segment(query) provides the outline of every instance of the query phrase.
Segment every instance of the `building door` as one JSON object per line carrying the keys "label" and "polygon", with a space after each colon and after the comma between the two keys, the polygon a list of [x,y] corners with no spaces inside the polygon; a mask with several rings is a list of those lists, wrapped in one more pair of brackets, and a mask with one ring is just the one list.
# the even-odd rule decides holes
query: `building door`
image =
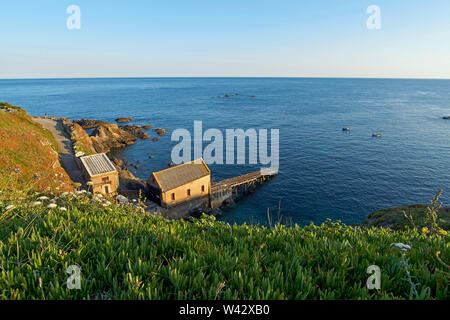
{"label": "building door", "polygon": [[105,193],[108,194],[109,194],[109,187],[107,186],[105,186]]}

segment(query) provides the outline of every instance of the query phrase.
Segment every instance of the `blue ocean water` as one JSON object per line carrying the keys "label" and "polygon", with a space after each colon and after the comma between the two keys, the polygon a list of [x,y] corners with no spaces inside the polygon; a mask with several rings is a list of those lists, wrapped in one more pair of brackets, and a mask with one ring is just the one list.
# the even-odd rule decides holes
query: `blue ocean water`
{"label": "blue ocean water", "polygon": [[[349,224],[364,220],[371,211],[387,207],[417,203],[427,203],[442,187],[444,204],[450,205],[450,121],[443,120],[441,116],[450,115],[450,81],[444,80],[328,79],[284,78],[130,78],[121,79],[0,80],[0,100],[24,107],[33,115],[49,115],[66,117],[72,119],[88,118],[112,121],[118,117],[134,117],[134,124],[147,124],[170,129],[185,128],[193,132],[193,120],[202,120],[204,129],[263,128],[280,130],[280,162],[279,175],[227,211],[222,219],[231,222],[267,222],[267,207],[275,216],[281,200],[281,214],[299,224],[320,223],[329,217]],[[154,171],[167,168],[172,148],[178,142],[172,142],[169,133],[156,142],[150,140],[140,141],[124,150],[120,155],[131,162],[143,161],[135,175],[145,179]],[[214,181],[260,169],[256,165],[211,165]],[[372,133],[382,133],[382,139],[372,138]],[[351,132],[343,132],[342,127],[352,127]],[[230,98],[219,97],[230,93]],[[152,154],[154,159],[147,158]]]}

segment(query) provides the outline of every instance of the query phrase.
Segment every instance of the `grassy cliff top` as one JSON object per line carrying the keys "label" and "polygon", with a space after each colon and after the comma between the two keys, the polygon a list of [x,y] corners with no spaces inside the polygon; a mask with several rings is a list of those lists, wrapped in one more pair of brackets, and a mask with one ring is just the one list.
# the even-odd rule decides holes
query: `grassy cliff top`
{"label": "grassy cliff top", "polygon": [[[238,225],[230,226],[211,217],[190,221],[171,221],[145,213],[138,207],[131,205],[116,205],[110,201],[79,192],[52,199],[39,199],[37,194],[22,200],[6,200],[0,196],[0,299],[409,299],[449,299],[449,276],[450,246],[448,235],[427,233],[409,229],[394,231],[388,229],[351,227],[339,223],[327,222],[320,226],[292,227],[277,225],[273,227]],[[381,290],[369,290],[366,286],[367,268],[372,265],[380,266],[381,273]],[[69,290],[66,284],[68,277],[67,268],[72,265],[79,266],[81,271],[80,289]],[[394,243],[401,243],[411,247],[402,251]],[[47,208],[52,202],[55,208]]]}
{"label": "grassy cliff top", "polygon": [[0,185],[8,186],[17,189],[29,189],[41,191],[58,189],[65,190],[71,189],[71,181],[67,174],[61,167],[58,160],[57,145],[55,140],[51,133],[39,124],[33,121],[26,111],[16,106],[11,105],[7,103],[0,103]]}

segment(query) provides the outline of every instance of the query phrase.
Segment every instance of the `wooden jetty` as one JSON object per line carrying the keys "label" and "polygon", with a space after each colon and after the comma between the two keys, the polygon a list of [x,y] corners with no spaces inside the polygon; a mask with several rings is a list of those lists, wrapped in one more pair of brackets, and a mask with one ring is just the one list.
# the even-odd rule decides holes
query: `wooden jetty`
{"label": "wooden jetty", "polygon": [[211,185],[211,194],[226,192],[224,191],[231,191],[236,190],[243,185],[246,190],[250,186],[264,181],[269,179],[277,174],[279,172],[272,170],[265,169],[258,171],[231,178],[220,181]]}

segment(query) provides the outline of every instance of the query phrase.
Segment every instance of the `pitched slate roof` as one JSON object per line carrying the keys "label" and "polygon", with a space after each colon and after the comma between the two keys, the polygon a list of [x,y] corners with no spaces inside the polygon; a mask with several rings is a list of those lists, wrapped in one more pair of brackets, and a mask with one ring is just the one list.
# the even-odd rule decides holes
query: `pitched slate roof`
{"label": "pitched slate roof", "polygon": [[162,191],[166,191],[171,190],[175,188],[196,180],[205,176],[210,175],[210,171],[208,167],[202,158],[196,160],[157,172],[154,172],[153,175],[157,183]]}
{"label": "pitched slate roof", "polygon": [[101,154],[97,154],[80,157],[81,162],[91,177],[97,175],[116,171],[116,169],[108,157],[103,153],[99,153]]}

